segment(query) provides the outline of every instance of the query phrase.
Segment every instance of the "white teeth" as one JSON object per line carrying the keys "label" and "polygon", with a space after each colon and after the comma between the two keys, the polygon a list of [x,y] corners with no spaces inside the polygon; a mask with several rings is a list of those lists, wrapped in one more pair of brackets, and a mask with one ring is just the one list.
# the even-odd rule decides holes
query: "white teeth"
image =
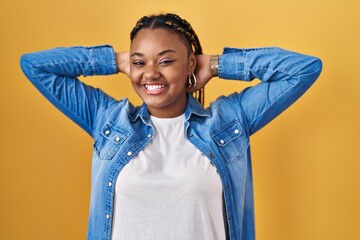
{"label": "white teeth", "polygon": [[145,88],[150,91],[155,91],[160,90],[160,89],[165,87],[165,85],[145,85]]}

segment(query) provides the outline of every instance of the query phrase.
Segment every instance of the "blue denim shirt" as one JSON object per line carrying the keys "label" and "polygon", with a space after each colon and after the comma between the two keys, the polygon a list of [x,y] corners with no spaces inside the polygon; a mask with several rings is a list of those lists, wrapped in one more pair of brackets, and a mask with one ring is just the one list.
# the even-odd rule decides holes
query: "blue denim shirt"
{"label": "blue denim shirt", "polygon": [[[248,240],[255,239],[252,171],[249,141],[250,135],[260,129],[298,99],[313,83],[321,72],[322,64],[319,59],[277,48],[240,49],[225,48],[219,60],[219,78],[250,81],[257,77],[261,82],[238,93],[220,97],[205,109],[189,94],[185,114],[185,133],[189,141],[208,157],[219,173],[222,182],[226,216],[228,238],[232,240]],[[100,90],[78,81],[77,76],[105,75],[117,73],[115,54],[111,46],[59,48],[25,55],[21,57],[21,65],[24,72],[29,79],[48,100],[91,135],[94,139],[94,148],[92,166],[91,198],[88,231],[88,240],[111,239],[114,198],[114,186],[118,175],[122,168],[151,142],[154,132],[146,104],[136,108],[126,99],[116,100]]]}

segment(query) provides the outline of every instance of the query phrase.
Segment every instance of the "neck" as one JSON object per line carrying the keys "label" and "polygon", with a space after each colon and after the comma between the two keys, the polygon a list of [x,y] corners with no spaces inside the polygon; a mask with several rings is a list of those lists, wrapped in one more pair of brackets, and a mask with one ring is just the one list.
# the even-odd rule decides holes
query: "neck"
{"label": "neck", "polygon": [[176,106],[172,105],[159,108],[147,105],[150,115],[151,115],[158,118],[172,118],[177,117],[181,115],[185,112],[185,110],[187,102],[187,95],[186,97],[186,101],[179,102]]}

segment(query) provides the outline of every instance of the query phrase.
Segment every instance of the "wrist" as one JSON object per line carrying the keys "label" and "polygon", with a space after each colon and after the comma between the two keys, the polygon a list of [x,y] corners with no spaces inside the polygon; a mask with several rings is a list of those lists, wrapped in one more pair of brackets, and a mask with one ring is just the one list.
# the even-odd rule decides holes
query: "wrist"
{"label": "wrist", "polygon": [[210,57],[210,61],[211,75],[212,77],[216,77],[218,76],[219,68],[219,55],[211,55]]}
{"label": "wrist", "polygon": [[121,52],[117,52],[115,53],[116,55],[117,68],[118,72],[123,72],[122,68],[124,65],[124,54]]}
{"label": "wrist", "polygon": [[130,68],[129,63],[129,53],[127,52],[117,52],[115,53],[116,59],[117,71],[123,73],[124,73],[128,75],[129,73]]}

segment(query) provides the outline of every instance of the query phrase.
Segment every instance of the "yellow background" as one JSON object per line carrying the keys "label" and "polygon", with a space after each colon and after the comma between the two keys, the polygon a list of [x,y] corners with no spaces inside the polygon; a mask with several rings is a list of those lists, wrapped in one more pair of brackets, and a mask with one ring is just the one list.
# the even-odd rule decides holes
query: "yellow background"
{"label": "yellow background", "polygon": [[[89,204],[90,166],[93,139],[45,100],[25,78],[19,67],[19,57],[24,53],[60,46],[111,44],[118,50],[128,50],[129,34],[137,19],[145,15],[162,11],[176,12],[190,21],[197,32],[206,53],[220,53],[223,46],[244,47],[277,46],[317,56],[323,60],[323,72],[319,79],[304,97],[278,118],[252,137],[252,148],[254,172],[256,224],[258,240],[320,240],[360,240],[360,143],[359,139],[360,101],[360,0],[253,0],[193,1],[153,0],[124,1],[64,0],[60,1],[46,0],[0,0],[0,93],[1,114],[0,131],[1,135],[0,168],[0,239],[72,240],[85,239]],[[94,77],[85,79],[88,83],[102,88],[117,98],[128,96],[136,105],[140,102],[132,90],[128,80],[123,74],[107,77]],[[215,79],[207,86],[207,104],[219,95],[239,91],[249,84],[238,82],[228,82]]]}

